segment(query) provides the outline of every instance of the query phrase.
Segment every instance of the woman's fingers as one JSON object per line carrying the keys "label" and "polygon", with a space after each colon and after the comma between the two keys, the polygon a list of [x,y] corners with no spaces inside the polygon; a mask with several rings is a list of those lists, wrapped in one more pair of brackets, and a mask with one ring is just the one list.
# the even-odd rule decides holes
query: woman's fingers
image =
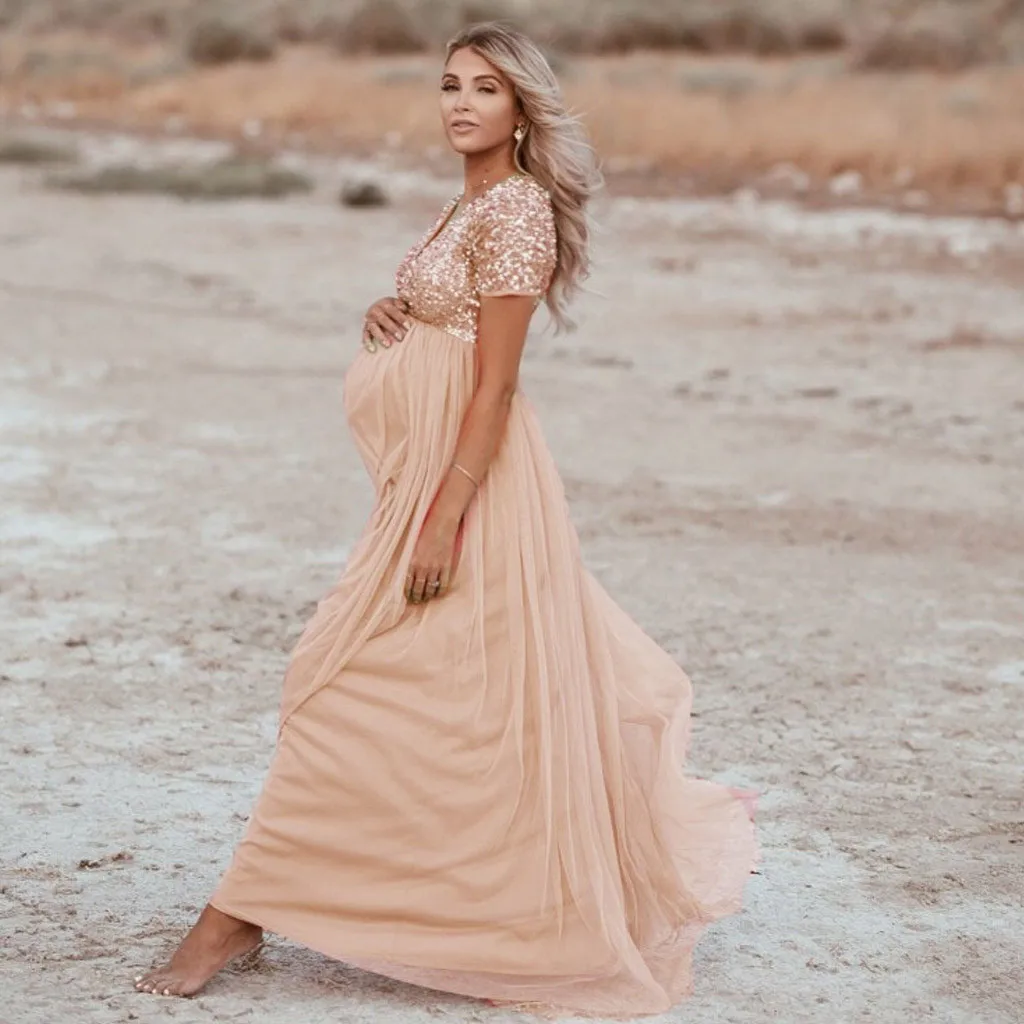
{"label": "woman's fingers", "polygon": [[388,298],[377,304],[379,308],[398,323],[407,324],[409,308],[408,303],[402,300]]}
{"label": "woman's fingers", "polygon": [[380,314],[375,314],[366,321],[367,330],[372,332],[375,338],[386,347],[390,346],[393,342],[401,340],[398,330],[390,319],[385,320]]}
{"label": "woman's fingers", "polygon": [[406,320],[402,311],[395,309],[393,313],[379,307],[374,316],[375,321],[394,341],[401,341],[407,329]]}
{"label": "woman's fingers", "polygon": [[425,586],[425,595],[427,600],[438,597],[441,593],[441,584],[440,580],[441,574],[441,570],[435,570],[428,575]]}
{"label": "woman's fingers", "polygon": [[426,578],[422,569],[410,567],[405,581],[404,592],[407,600],[413,603],[420,603],[423,599],[424,586]]}
{"label": "woman's fingers", "polygon": [[375,343],[387,347],[390,345],[392,340],[376,322],[372,320],[368,320],[366,324],[366,332]]}
{"label": "woman's fingers", "polygon": [[407,302],[389,297],[380,300],[372,305],[367,312],[364,324],[364,335],[370,338],[375,343],[372,347],[367,345],[368,351],[374,351],[377,344],[389,347],[393,341],[402,341],[411,322],[407,314]]}
{"label": "woman's fingers", "polygon": [[378,303],[379,320],[386,330],[394,334],[400,341],[412,323],[408,315],[408,304],[402,300],[387,298]]}
{"label": "woman's fingers", "polygon": [[383,309],[395,315],[400,319],[409,312],[409,305],[407,301],[393,296],[386,296],[371,304],[367,312],[368,315],[378,310]]}
{"label": "woman's fingers", "polygon": [[404,590],[406,598],[412,603],[421,603],[442,595],[445,591],[446,570],[440,569],[411,569],[407,575]]}

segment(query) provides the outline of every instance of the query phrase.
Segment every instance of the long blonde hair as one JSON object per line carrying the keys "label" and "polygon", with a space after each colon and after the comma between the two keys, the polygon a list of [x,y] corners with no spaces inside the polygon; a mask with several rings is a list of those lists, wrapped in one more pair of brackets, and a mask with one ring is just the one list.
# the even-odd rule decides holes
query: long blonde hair
{"label": "long blonde hair", "polygon": [[499,22],[483,22],[468,26],[447,42],[446,62],[456,50],[470,47],[503,73],[513,86],[517,102],[527,122],[525,136],[516,144],[515,159],[519,169],[540,181],[551,197],[557,234],[557,265],[545,300],[557,331],[574,328],[564,309],[590,273],[589,241],[590,227],[585,207],[603,180],[580,120],[567,110],[555,74],[540,48],[522,32]]}

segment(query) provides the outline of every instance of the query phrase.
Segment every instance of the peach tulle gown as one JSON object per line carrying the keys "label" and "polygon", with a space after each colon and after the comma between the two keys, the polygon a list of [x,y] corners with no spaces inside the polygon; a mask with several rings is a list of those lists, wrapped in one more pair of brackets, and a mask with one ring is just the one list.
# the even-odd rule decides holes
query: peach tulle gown
{"label": "peach tulle gown", "polygon": [[683,776],[692,690],[681,667],[625,614],[584,566],[559,475],[528,399],[516,392],[502,445],[466,513],[451,591],[438,600],[408,605],[402,589],[418,530],[452,458],[460,424],[474,387],[474,343],[480,294],[544,294],[555,264],[555,228],[549,195],[533,177],[517,175],[499,182],[456,214],[454,198],[398,267],[398,295],[409,301],[413,322],[402,343],[356,355],[344,380],[345,415],[376,492],[375,508],[337,583],[321,601],[294,649],[285,678],[277,750],[245,835],[211,902],[215,907],[357,967],[440,990],[526,1005],[543,1016],[586,1015],[629,1017],[666,1010],[691,991],[691,952],[704,926],[740,908],[742,890],[757,857],[750,801],[724,786]]}

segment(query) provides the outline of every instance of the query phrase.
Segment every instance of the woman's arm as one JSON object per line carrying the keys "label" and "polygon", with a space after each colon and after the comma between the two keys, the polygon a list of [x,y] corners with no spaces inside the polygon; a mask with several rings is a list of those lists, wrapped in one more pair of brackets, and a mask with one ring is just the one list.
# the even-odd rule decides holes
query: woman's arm
{"label": "woman's arm", "polygon": [[533,295],[481,296],[476,347],[476,376],[474,392],[462,421],[453,459],[466,471],[450,468],[437,491],[420,532],[405,583],[406,596],[414,603],[445,594],[454,568],[456,540],[463,515],[499,448],[506,426],[512,397],[517,387],[519,366],[529,323],[537,301]]}
{"label": "woman's arm", "polygon": [[[463,419],[455,449],[454,460],[478,481],[482,480],[498,450],[505,430],[511,401],[517,387],[520,363],[529,324],[536,305],[536,297],[531,295],[481,296],[476,354],[476,373],[475,390]],[[450,468],[436,495],[430,513],[454,532],[477,488],[464,473]]]}

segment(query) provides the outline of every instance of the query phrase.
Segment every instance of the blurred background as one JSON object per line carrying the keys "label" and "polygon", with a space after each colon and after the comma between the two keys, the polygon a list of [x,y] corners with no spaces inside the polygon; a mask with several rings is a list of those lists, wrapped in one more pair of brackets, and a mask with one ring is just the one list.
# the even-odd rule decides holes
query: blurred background
{"label": "blurred background", "polygon": [[[603,157],[611,188],[636,192],[719,192],[750,184],[764,193],[828,200],[885,202],[904,207],[1024,215],[1024,0],[525,0],[0,0],[0,116],[8,121],[113,124],[139,131],[238,137],[249,149],[281,146],[362,153],[386,149],[398,163],[448,166],[437,125],[434,88],[443,41],[466,21],[502,17],[531,32],[548,50],[572,107],[583,116]],[[46,160],[9,140],[0,161]]]}

